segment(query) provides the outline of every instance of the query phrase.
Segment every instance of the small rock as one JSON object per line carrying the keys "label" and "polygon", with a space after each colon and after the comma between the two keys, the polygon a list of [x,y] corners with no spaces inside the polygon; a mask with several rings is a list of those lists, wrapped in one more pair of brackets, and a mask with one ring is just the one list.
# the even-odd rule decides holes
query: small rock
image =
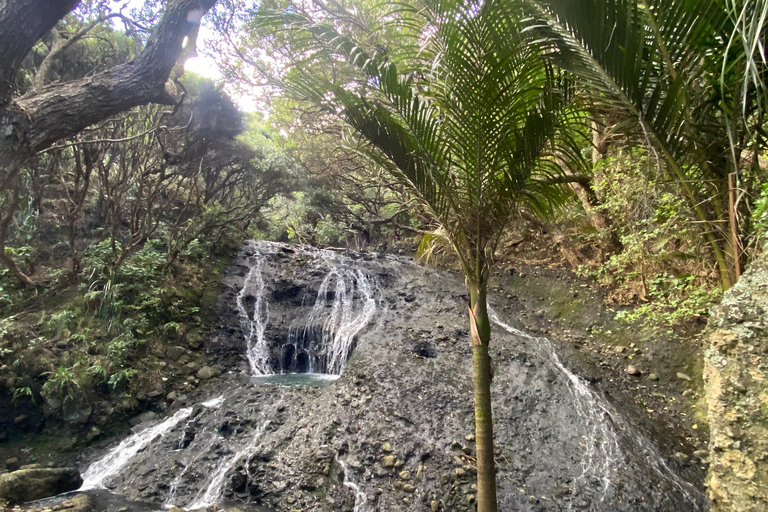
{"label": "small rock", "polygon": [[396,457],[392,455],[390,455],[382,457],[381,462],[382,466],[386,468],[393,467],[394,467],[397,461]]}
{"label": "small rock", "polygon": [[430,509],[431,507],[432,512],[437,512],[439,508],[439,505],[437,501],[433,500],[430,504]]}
{"label": "small rock", "polygon": [[214,377],[214,370],[209,366],[204,366],[198,370],[196,374],[199,379],[203,380],[207,380],[213,377]]}
{"label": "small rock", "polygon": [[408,480],[410,477],[410,473],[407,471],[403,471],[399,473],[399,478],[403,479],[404,480]]}
{"label": "small rock", "polygon": [[658,381],[659,380],[659,376],[655,373],[652,373],[648,375],[648,380],[654,381]]}
{"label": "small rock", "polygon": [[91,512],[94,508],[94,504],[92,498],[86,494],[80,493],[71,498],[69,501],[74,512]]}
{"label": "small rock", "polygon": [[416,487],[410,484],[405,484],[402,486],[402,490],[407,493],[414,493],[416,489]]}
{"label": "small rock", "polygon": [[683,397],[689,397],[694,395],[694,391],[690,389],[686,389],[682,394]]}
{"label": "small rock", "polygon": [[692,378],[686,374],[678,371],[676,375],[678,379],[686,381],[692,381]]}
{"label": "small rock", "polygon": [[617,346],[614,348],[614,352],[617,354],[621,354],[625,352],[626,351],[626,347],[621,346]]}
{"label": "small rock", "polygon": [[633,365],[629,365],[626,369],[627,374],[628,374],[632,376],[640,376],[642,372]]}
{"label": "small rock", "polygon": [[19,460],[18,458],[12,457],[13,458],[8,458],[6,461],[6,469],[8,469],[8,471],[14,471],[18,469],[19,469],[20,465]]}
{"label": "small rock", "polygon": [[680,462],[685,463],[689,461],[690,457],[686,454],[682,452],[676,452],[674,455],[676,459],[678,459]]}
{"label": "small rock", "polygon": [[709,456],[709,451],[707,450],[697,450],[692,454],[695,456],[700,459],[707,459]]}
{"label": "small rock", "polygon": [[172,391],[166,395],[166,401],[170,403],[172,403],[178,400],[178,396],[176,392],[174,391]]}
{"label": "small rock", "polygon": [[101,435],[101,431],[98,427],[94,426],[93,426],[86,435],[86,441],[90,442],[91,441],[100,435]]}
{"label": "small rock", "polygon": [[473,434],[469,434],[465,436],[465,440],[469,442],[474,442],[475,440],[475,435]]}
{"label": "small rock", "polygon": [[384,442],[381,446],[381,450],[384,452],[390,452],[392,451],[391,446],[389,442]]}
{"label": "small rock", "polygon": [[186,352],[185,348],[178,346],[171,346],[166,351],[166,357],[171,360],[176,361],[180,359]]}
{"label": "small rock", "polygon": [[157,419],[158,415],[152,411],[148,411],[134,417],[129,420],[130,426],[136,426],[142,423],[149,421],[153,421]]}

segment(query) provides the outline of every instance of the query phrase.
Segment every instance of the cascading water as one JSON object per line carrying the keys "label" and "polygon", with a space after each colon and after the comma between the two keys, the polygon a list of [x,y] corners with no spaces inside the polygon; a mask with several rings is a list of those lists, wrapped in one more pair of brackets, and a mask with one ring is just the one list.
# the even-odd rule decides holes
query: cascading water
{"label": "cascading water", "polygon": [[[109,452],[101,459],[88,467],[87,471],[83,475],[83,482],[81,490],[103,487],[108,480],[121,472],[126,465],[142,450],[159,437],[163,437],[181,422],[192,414],[194,408],[188,407],[179,410],[171,417],[156,425],[147,428],[127,438]],[[224,398],[219,398],[201,403],[202,406],[211,409],[217,409],[221,404]]]}
{"label": "cascading water", "polygon": [[285,245],[268,242],[252,242],[253,252],[249,260],[250,268],[236,300],[244,331],[247,355],[252,373],[256,375],[284,374],[291,373],[340,375],[353,348],[355,338],[371,320],[376,312],[375,284],[362,270],[353,268],[354,261],[341,259],[334,251],[309,248],[299,248],[302,255],[309,259],[307,266],[312,266],[315,271],[326,273],[320,283],[310,311],[305,315],[299,315],[291,322],[287,339],[269,342],[264,334],[269,322],[269,303],[263,273],[266,257],[275,255]]}
{"label": "cascading water", "polygon": [[[471,461],[472,441],[455,453],[455,439],[470,439],[472,415],[463,282],[453,275],[426,270],[398,257],[366,254],[353,255],[267,242],[249,242],[224,278],[220,305],[221,327],[210,338],[205,348],[220,357],[221,377],[177,400],[179,409],[166,419],[127,438],[87,469],[84,488],[105,487],[128,498],[193,509],[206,508],[228,501],[247,503],[251,510],[399,510],[415,512],[438,504],[439,510],[471,510],[471,462],[458,471],[456,459]],[[587,510],[591,512],[683,512],[707,509],[698,491],[676,475],[647,438],[637,433],[604,398],[562,364],[551,342],[514,329],[492,312],[494,322],[501,327],[493,343],[497,368],[494,392],[495,433],[500,450],[498,481],[501,509],[528,512]],[[295,372],[321,372],[326,387],[285,387],[308,375]],[[224,396],[188,407],[216,388]]]}
{"label": "cascading water", "polygon": [[[245,332],[246,352],[252,374],[257,375],[263,375],[271,373],[269,366],[269,355],[264,335],[269,316],[268,302],[264,296],[265,285],[262,273],[263,260],[261,252],[256,252],[252,258],[251,266],[242,288],[237,296],[236,301]],[[245,302],[246,297],[253,297],[252,313],[248,311],[248,306]]]}
{"label": "cascading water", "polygon": [[[512,335],[531,340],[539,351],[540,357],[551,364],[561,376],[573,397],[573,402],[577,412],[589,434],[583,437],[584,452],[581,461],[581,473],[574,481],[575,488],[591,484],[595,481],[601,482],[599,506],[613,493],[615,481],[620,471],[630,470],[621,448],[618,432],[634,432],[626,439],[633,445],[633,451],[641,453],[647,465],[663,479],[672,483],[689,501],[692,510],[702,510],[698,503],[706,501],[705,497],[688,483],[684,481],[670,469],[655,447],[641,434],[636,433],[613,407],[610,403],[590,388],[588,384],[562,364],[551,341],[544,337],[535,337],[506,324],[489,305],[491,321]],[[571,502],[568,510],[572,510]]]}

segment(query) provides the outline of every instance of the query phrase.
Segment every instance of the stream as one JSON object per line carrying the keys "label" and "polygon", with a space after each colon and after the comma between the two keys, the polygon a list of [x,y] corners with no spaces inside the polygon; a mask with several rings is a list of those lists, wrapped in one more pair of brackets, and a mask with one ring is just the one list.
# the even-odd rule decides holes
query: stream
{"label": "stream", "polygon": [[[250,241],[224,276],[219,303],[220,324],[206,343],[207,354],[224,371],[220,377],[194,395],[180,397],[162,420],[147,424],[84,463],[84,492],[111,492],[126,499],[155,504],[159,508],[201,509],[227,503],[249,510],[337,510],[359,512],[420,510],[474,511],[473,424],[470,353],[464,281],[456,274],[423,268],[406,258]],[[709,508],[694,474],[660,449],[660,445],[562,362],[557,341],[519,331],[501,300],[492,298],[494,330],[491,352],[496,366],[493,391],[500,511],[705,511]]]}

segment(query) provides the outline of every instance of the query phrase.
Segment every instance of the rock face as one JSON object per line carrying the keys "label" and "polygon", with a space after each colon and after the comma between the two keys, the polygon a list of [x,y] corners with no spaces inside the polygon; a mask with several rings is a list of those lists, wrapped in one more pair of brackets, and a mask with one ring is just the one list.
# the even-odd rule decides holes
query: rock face
{"label": "rock face", "polygon": [[19,504],[52,496],[79,488],[83,481],[76,468],[36,468],[34,469],[23,469],[0,475],[0,502],[10,506]]}
{"label": "rock face", "polygon": [[[109,478],[93,480],[131,499],[192,509],[226,502],[265,506],[272,510],[383,512],[475,511],[474,416],[466,289],[460,275],[426,269],[405,258],[367,254],[321,252],[275,244],[249,244],[225,275],[220,298],[220,327],[205,347],[222,372],[194,396],[178,397],[165,420],[122,442],[127,457],[114,456]],[[491,297],[496,310],[491,351],[496,370],[492,387],[500,510],[527,512],[591,511],[596,512],[671,512],[708,510],[701,490],[696,468],[674,456],[682,440],[666,439],[666,456],[659,456],[658,435],[652,442],[639,426],[644,410],[628,421],[603,395],[567,368],[578,363],[555,342],[518,331],[520,309]],[[280,386],[250,376],[254,361],[274,370],[301,350],[308,350],[307,362],[320,361],[326,352],[314,342],[337,339],[338,330],[325,329],[327,318],[337,318],[356,329],[351,339],[351,355],[341,376],[324,387]],[[247,355],[248,338],[264,340],[263,349]],[[354,286],[330,277],[357,275]],[[319,334],[299,342],[295,332]],[[374,313],[364,307],[375,297]],[[286,353],[286,339],[295,350]]]}
{"label": "rock face", "polygon": [[714,511],[755,512],[768,510],[768,266],[768,252],[753,263],[737,284],[726,293],[720,305],[713,308],[707,328],[709,347],[706,352],[704,373],[710,432],[710,467],[708,477],[709,496]]}

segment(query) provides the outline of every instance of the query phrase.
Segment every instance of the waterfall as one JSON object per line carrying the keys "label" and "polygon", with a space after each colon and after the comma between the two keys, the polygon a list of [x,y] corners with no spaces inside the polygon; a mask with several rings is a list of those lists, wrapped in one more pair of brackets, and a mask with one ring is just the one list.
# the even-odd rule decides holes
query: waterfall
{"label": "waterfall", "polygon": [[163,436],[183,420],[190,416],[193,410],[192,406],[180,410],[164,421],[156,425],[143,430],[125,439],[100,460],[90,465],[83,475],[83,483],[80,490],[85,490],[103,487],[105,481],[116,475],[143,449],[159,436]]}
{"label": "waterfall", "polygon": [[325,273],[314,299],[311,310],[305,315],[299,315],[291,322],[287,339],[278,345],[277,360],[270,359],[271,348],[266,336],[270,312],[263,267],[269,264],[269,257],[277,254],[279,249],[288,246],[272,242],[252,242],[253,252],[248,261],[250,267],[242,288],[237,295],[236,302],[245,333],[246,351],[252,374],[257,375],[269,375],[275,373],[310,373],[340,375],[353,348],[356,336],[372,319],[376,311],[375,282],[361,270],[350,268],[353,260],[343,260],[333,251],[303,247],[294,249],[310,259],[307,266]]}
{"label": "waterfall", "polygon": [[[192,414],[194,407],[188,407],[179,410],[171,417],[156,425],[147,428],[126,438],[103,457],[89,466],[83,476],[83,483],[80,490],[85,490],[104,487],[104,483],[109,479],[120,473],[139,453],[157,438],[164,436],[181,422]],[[217,409],[223,401],[223,396],[200,404],[210,409]]]}
{"label": "waterfall", "polygon": [[[291,328],[286,343],[282,346],[280,366],[281,373],[299,372],[308,373],[341,374],[352,349],[355,337],[370,321],[376,311],[376,302],[373,296],[373,285],[362,271],[337,268],[332,268],[321,283],[312,309],[306,318],[297,320]],[[362,304],[362,309],[357,312],[357,307],[356,294]]]}
{"label": "waterfall", "polygon": [[[263,255],[257,251],[252,258],[250,270],[236,299],[238,309],[245,332],[246,352],[252,374],[257,375],[263,375],[271,373],[269,366],[269,354],[264,335],[269,316],[268,302],[264,296],[265,285],[262,273]],[[247,296],[254,297],[252,316],[248,311],[245,301]]]}
{"label": "waterfall", "polygon": [[[493,309],[489,306],[490,320],[512,335],[532,340],[543,359],[550,362],[562,377],[573,397],[576,411],[590,434],[582,440],[585,446],[581,462],[582,473],[574,480],[575,487],[589,486],[592,479],[602,482],[600,503],[604,502],[613,488],[617,468],[627,466],[626,460],[620,448],[617,431],[636,432],[627,438],[638,452],[642,454],[647,464],[663,479],[669,482],[681,492],[691,504],[693,510],[701,510],[698,502],[707,502],[702,494],[672,471],[656,448],[641,434],[637,433],[603,397],[591,389],[587,383],[564,366],[560,360],[550,340],[544,337],[534,337],[503,322]],[[568,504],[571,511],[572,504]]]}
{"label": "waterfall", "polygon": [[247,460],[254,452],[258,448],[257,444],[262,434],[270,422],[266,421],[261,426],[257,428],[250,442],[231,457],[225,457],[213,473],[204,489],[201,489],[189,505],[183,508],[188,510],[192,510],[210,507],[218,502],[225,489],[224,482],[231,469],[235,467],[237,463],[244,459]]}

